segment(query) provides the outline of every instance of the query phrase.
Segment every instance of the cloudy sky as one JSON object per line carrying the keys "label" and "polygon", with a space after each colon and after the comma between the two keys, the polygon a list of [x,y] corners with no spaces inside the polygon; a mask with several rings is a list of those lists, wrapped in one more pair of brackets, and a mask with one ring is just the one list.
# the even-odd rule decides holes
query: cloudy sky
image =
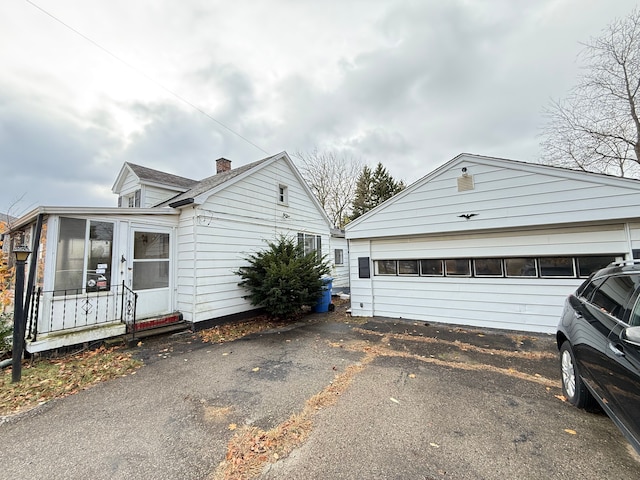
{"label": "cloudy sky", "polygon": [[411,183],[463,151],[537,162],[543,109],[550,99],[564,97],[579,73],[581,43],[598,34],[615,18],[628,15],[637,1],[575,0],[196,0],[3,0],[0,5],[0,211],[18,215],[39,205],[116,206],[111,188],[124,160],[198,180],[214,173],[214,160],[224,155],[236,167],[284,150],[292,154],[318,148],[358,158],[372,165],[382,161],[394,177]]}

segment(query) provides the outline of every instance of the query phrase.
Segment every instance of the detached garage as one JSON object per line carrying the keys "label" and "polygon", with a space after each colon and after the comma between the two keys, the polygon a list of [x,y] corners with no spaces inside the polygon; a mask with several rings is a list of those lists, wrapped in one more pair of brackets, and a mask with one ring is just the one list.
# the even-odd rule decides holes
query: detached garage
{"label": "detached garage", "polygon": [[377,316],[536,332],[554,333],[566,297],[593,271],[611,262],[631,259],[640,252],[640,181],[484,156],[461,154],[418,181],[391,199],[346,226],[350,254],[351,310],[353,316]]}

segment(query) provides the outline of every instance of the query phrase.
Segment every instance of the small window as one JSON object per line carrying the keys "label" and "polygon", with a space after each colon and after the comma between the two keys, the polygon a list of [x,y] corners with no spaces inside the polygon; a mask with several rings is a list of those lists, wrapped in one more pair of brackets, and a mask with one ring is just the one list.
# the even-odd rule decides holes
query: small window
{"label": "small window", "polygon": [[534,258],[507,258],[505,261],[505,269],[507,277],[537,277],[537,273],[536,262]]}
{"label": "small window", "polygon": [[545,257],[543,258],[539,258],[540,272],[540,277],[575,277],[573,257]]}
{"label": "small window", "polygon": [[335,265],[343,265],[344,263],[343,249],[335,249],[334,252],[334,261]]}
{"label": "small window", "polygon": [[475,259],[474,262],[474,272],[476,276],[483,277],[503,277],[502,260],[500,259]]}
{"label": "small window", "polygon": [[278,188],[278,201],[279,203],[284,205],[288,205],[288,187],[284,185],[279,185]]}
{"label": "small window", "polygon": [[445,261],[445,272],[446,276],[471,276],[471,263],[470,259],[449,259]]}
{"label": "small window", "polygon": [[418,264],[418,260],[398,260],[398,273],[401,275],[419,275]]}
{"label": "small window", "polygon": [[375,268],[375,275],[397,275],[397,262],[394,260],[378,260],[374,262]]}
{"label": "small window", "polygon": [[586,256],[584,257],[577,257],[577,262],[578,276],[585,278],[592,274],[592,273],[605,267],[611,263],[615,261],[615,256]]}
{"label": "small window", "polygon": [[426,276],[443,276],[443,261],[441,260],[430,259],[420,260],[421,275]]}

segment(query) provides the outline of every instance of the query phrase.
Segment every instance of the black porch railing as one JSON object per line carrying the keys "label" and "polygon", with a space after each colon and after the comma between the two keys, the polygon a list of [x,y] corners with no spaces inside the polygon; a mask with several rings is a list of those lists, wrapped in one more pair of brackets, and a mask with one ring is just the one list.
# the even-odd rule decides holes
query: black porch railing
{"label": "black porch railing", "polygon": [[88,292],[77,289],[45,291],[39,288],[33,292],[27,315],[27,323],[26,338],[35,342],[42,329],[47,333],[56,333],[79,328],[95,326],[119,321],[128,325],[132,325],[135,332],[137,294],[123,283],[119,285],[114,285],[108,290]]}

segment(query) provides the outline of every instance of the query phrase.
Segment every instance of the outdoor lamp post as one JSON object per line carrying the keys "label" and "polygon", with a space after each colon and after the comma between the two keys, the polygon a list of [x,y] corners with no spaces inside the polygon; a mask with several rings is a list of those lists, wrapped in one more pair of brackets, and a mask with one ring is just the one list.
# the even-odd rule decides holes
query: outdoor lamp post
{"label": "outdoor lamp post", "polygon": [[12,384],[21,380],[21,361],[24,347],[25,329],[26,324],[24,316],[24,269],[25,263],[31,252],[26,245],[14,247],[13,251],[16,261],[15,289],[14,302],[13,343],[12,346]]}

